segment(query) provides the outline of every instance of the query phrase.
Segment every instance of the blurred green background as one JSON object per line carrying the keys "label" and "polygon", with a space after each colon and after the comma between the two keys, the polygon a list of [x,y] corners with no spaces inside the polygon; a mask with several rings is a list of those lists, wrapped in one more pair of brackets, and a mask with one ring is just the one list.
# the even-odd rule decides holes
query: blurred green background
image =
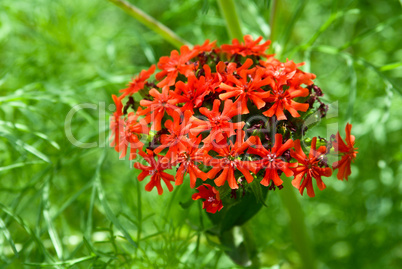
{"label": "blurred green background", "polygon": [[[1,0],[0,5],[0,268],[91,268],[232,268],[236,266],[224,254],[216,240],[205,237],[203,231],[211,226],[205,214],[200,216],[200,203],[193,203],[187,211],[179,205],[188,201],[193,190],[185,183],[172,193],[166,192],[161,196],[143,191],[145,182],[138,183],[128,160],[119,160],[116,152],[107,146],[109,107],[112,102],[111,96],[124,87],[133,75],[157,62],[160,56],[169,54],[173,46],[108,1],[98,0],[19,0]],[[313,198],[298,196],[318,268],[401,268],[402,260],[402,102],[402,60],[401,1],[383,1],[268,1],[236,1],[244,35],[271,37],[273,42],[270,51],[283,60],[289,58],[306,64],[302,69],[317,74],[315,83],[323,89],[327,103],[338,102],[339,116],[331,123],[338,123],[342,135],[347,121],[351,122],[359,151],[349,182],[338,181],[335,176],[324,180],[328,187]],[[202,44],[206,38],[222,44],[230,41],[223,18],[216,2],[211,0],[167,1],[141,1],[134,1],[137,6],[172,29],[176,34],[193,44]],[[269,194],[267,207],[248,223],[255,236],[262,265],[266,268],[301,268],[303,258],[298,251],[289,215],[282,203],[280,190]],[[64,124],[67,114],[76,104],[94,104],[73,114],[71,132],[81,142],[98,142],[95,148],[78,148],[66,138]],[[326,136],[324,124],[316,129]]]}

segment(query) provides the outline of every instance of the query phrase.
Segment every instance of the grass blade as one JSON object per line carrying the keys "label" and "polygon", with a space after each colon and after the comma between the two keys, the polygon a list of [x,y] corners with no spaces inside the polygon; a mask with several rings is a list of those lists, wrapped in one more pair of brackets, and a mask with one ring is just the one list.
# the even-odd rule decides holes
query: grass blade
{"label": "grass blade", "polygon": [[[332,55],[340,56],[345,57],[351,57],[354,61],[354,62],[372,70],[383,80],[386,85],[392,85],[392,89],[393,89],[398,93],[402,95],[402,89],[382,72],[381,73],[380,68],[360,57],[354,57],[353,55],[343,51],[339,51],[338,48],[337,48],[330,46],[326,46],[322,45],[312,48],[313,52],[314,51],[325,53]],[[386,93],[387,91],[388,87],[387,89],[386,87]]]}
{"label": "grass blade", "polygon": [[96,256],[88,256],[79,258],[76,259],[68,260],[60,262],[50,263],[24,263],[25,265],[32,266],[46,267],[63,266],[68,266],[70,267],[86,261],[96,258]]}
{"label": "grass blade", "polygon": [[387,71],[392,70],[398,68],[402,66],[402,62],[398,62],[396,63],[385,65],[379,68],[379,70],[383,72],[383,71]]}
{"label": "grass blade", "polygon": [[0,125],[4,125],[11,128],[15,128],[15,129],[30,133],[48,142],[55,148],[59,150],[60,150],[60,146],[54,141],[52,140],[46,135],[42,133],[38,132],[34,132],[27,126],[22,124],[16,123],[15,124],[10,122],[2,121],[0,121]]}
{"label": "grass blade", "polygon": [[299,251],[301,259],[303,264],[303,268],[316,268],[316,263],[314,257],[313,249],[309,235],[307,232],[307,228],[305,223],[303,210],[297,196],[295,194],[295,190],[289,181],[285,180],[283,184],[284,188],[279,192],[282,203],[288,213],[290,218],[289,222],[289,226],[296,249]]}
{"label": "grass blade", "polygon": [[140,184],[138,180],[136,180],[137,190],[137,209],[138,207],[137,214],[138,221],[137,230],[137,241],[139,245],[140,243],[142,231],[142,226],[143,220],[142,215],[142,203],[141,194],[142,192]]}
{"label": "grass blade", "polygon": [[350,82],[349,101],[348,108],[346,114],[346,122],[351,122],[353,115],[353,109],[356,98],[357,86],[357,78],[356,71],[355,71],[353,59],[350,57],[346,57],[346,61],[348,66],[350,70]]}
{"label": "grass blade", "polygon": [[108,0],[122,9],[131,16],[133,17],[141,23],[158,34],[175,47],[179,48],[183,45],[189,45],[191,44],[181,38],[177,35],[170,29],[154,18],[150,16],[135,6],[123,0]]}
{"label": "grass blade", "polygon": [[377,24],[376,27],[369,29],[365,31],[356,37],[352,40],[346,43],[339,48],[339,50],[343,50],[353,45],[354,44],[359,42],[365,38],[373,34],[378,33],[382,31],[387,27],[402,19],[402,15],[397,16],[393,17],[382,23]]}
{"label": "grass blade", "polygon": [[275,36],[275,23],[277,14],[278,6],[277,0],[273,0],[271,3],[271,5],[269,15],[269,19],[270,33],[269,38],[272,42],[274,40]]}
{"label": "grass blade", "polygon": [[42,199],[44,204],[43,209],[43,214],[45,222],[47,226],[48,232],[52,243],[55,249],[57,255],[60,260],[64,259],[63,258],[63,250],[61,242],[59,237],[53,224],[53,220],[51,216],[49,211],[50,207],[49,196],[49,192],[50,178],[46,183],[43,189],[42,194]]}
{"label": "grass blade", "polygon": [[0,167],[0,172],[1,172],[17,168],[24,167],[27,165],[34,164],[45,164],[42,162],[37,161],[33,161],[31,162],[17,163],[10,165],[2,167]]}
{"label": "grass blade", "polygon": [[128,242],[136,248],[138,247],[138,245],[132,238],[124,227],[119,221],[110,208],[110,207],[106,199],[105,193],[101,183],[100,176],[100,170],[106,156],[106,149],[101,156],[98,163],[96,171],[94,183],[97,189],[98,193],[98,199],[99,199],[107,217],[120,231]]}
{"label": "grass blade", "polygon": [[13,135],[2,132],[0,132],[0,136],[2,136],[6,138],[14,144],[24,149],[24,150],[29,152],[46,162],[51,164],[51,160],[44,154],[38,150],[34,147],[26,143],[14,136]]}
{"label": "grass blade", "polygon": [[16,256],[19,257],[19,254],[17,250],[13,240],[10,233],[5,224],[3,220],[0,217],[0,230],[9,243],[11,247],[11,248]]}
{"label": "grass blade", "polygon": [[[306,0],[299,0],[301,1],[297,1],[297,5],[295,10],[290,21],[287,25],[287,27],[281,39],[281,43],[283,44],[283,51],[286,51],[287,45],[289,44],[289,40],[294,27],[296,23],[300,17],[303,13],[304,8],[306,5]],[[276,2],[275,0],[273,1]]]}
{"label": "grass blade", "polygon": [[53,258],[47,250],[42,241],[31,228],[27,225],[23,219],[7,208],[4,204],[0,203],[0,209],[7,215],[16,221],[28,234],[34,241],[42,252],[46,259],[52,262],[54,262]]}
{"label": "grass blade", "polygon": [[309,41],[302,45],[296,47],[289,53],[290,55],[290,59],[297,51],[301,50],[305,50],[313,46],[313,45],[316,41],[321,35],[323,33],[336,21],[341,18],[349,14],[357,14],[361,11],[358,9],[350,9],[352,10],[343,11],[339,11],[335,13],[332,14],[328,19],[315,33],[310,39]]}
{"label": "grass blade", "polygon": [[236,10],[235,4],[233,0],[218,0],[218,4],[226,23],[227,28],[229,36],[232,39],[236,38],[242,41],[243,37],[243,36],[241,28],[240,23]]}

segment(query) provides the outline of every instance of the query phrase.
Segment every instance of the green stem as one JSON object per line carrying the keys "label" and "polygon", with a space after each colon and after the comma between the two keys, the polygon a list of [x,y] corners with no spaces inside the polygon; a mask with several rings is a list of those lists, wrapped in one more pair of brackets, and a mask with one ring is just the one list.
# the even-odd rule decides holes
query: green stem
{"label": "green stem", "polygon": [[270,30],[270,34],[269,38],[273,43],[274,35],[275,25],[277,10],[277,0],[273,0],[271,6],[269,21]]}
{"label": "green stem", "polygon": [[241,226],[241,229],[243,234],[243,238],[244,238],[243,242],[245,245],[249,256],[252,263],[252,267],[255,268],[260,268],[260,261],[258,255],[258,251],[254,236],[249,222],[247,222]]}
{"label": "green stem", "polygon": [[170,29],[135,6],[123,0],[108,0],[122,9],[131,16],[150,29],[158,34],[163,38],[174,46],[179,48],[183,45],[192,45],[181,38],[177,35]]}
{"label": "green stem", "polygon": [[297,250],[300,254],[303,265],[303,268],[309,268],[313,269],[316,268],[316,264],[312,247],[311,243],[304,219],[304,215],[303,210],[298,199],[295,194],[295,190],[289,181],[285,180],[283,184],[284,188],[280,191],[279,191],[282,202],[284,206],[288,212],[290,218],[290,222],[289,224],[292,237]]}
{"label": "green stem", "polygon": [[229,35],[231,39],[237,38],[237,39],[241,40],[243,39],[243,35],[241,29],[240,23],[236,10],[235,5],[233,0],[218,0],[218,4],[221,11],[225,20]]}

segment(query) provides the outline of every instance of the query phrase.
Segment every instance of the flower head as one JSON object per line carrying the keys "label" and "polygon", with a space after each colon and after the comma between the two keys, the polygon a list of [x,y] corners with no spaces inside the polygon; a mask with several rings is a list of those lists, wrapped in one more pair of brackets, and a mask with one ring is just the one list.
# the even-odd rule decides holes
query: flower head
{"label": "flower head", "polygon": [[[173,188],[172,182],[179,186],[188,179],[191,189],[204,181],[210,183],[198,187],[193,199],[203,199],[203,207],[210,213],[215,213],[223,207],[219,192],[225,197],[224,201],[229,203],[233,199],[233,206],[248,200],[242,198],[253,196],[260,199],[261,189],[252,181],[256,180],[271,190],[283,185],[282,173],[288,177],[294,176],[292,182],[302,195],[306,188],[309,196],[314,196],[313,178],[320,190],[326,188],[321,177],[331,175],[333,170],[326,165],[326,154],[330,152],[332,145],[341,159],[333,164],[333,169],[338,169],[337,179],[347,179],[351,172],[350,165],[357,155],[350,123],[346,128],[346,142],[337,134],[334,141],[326,142],[328,146],[317,147],[317,138],[313,138],[309,154],[304,153],[299,140],[293,140],[304,136],[307,128],[303,122],[316,111],[324,118],[328,107],[321,99],[323,91],[313,83],[315,75],[298,69],[304,64],[287,60],[283,62],[270,55],[266,55],[270,41],[263,42],[261,37],[254,40],[250,35],[246,35],[243,42],[235,39],[229,44],[218,46],[215,41],[206,40],[203,44],[192,47],[182,46],[179,51],[173,50],[169,56],[161,57],[157,65],[143,71],[129,83],[128,87],[121,90],[122,96],[112,96],[116,106],[110,125],[112,131],[111,144],[122,158],[129,152],[130,160],[137,156],[137,151],[146,164],[137,161],[133,166],[143,171],[137,177],[141,181],[150,175],[150,181],[146,185],[147,191],[157,188],[159,194],[163,193],[162,180],[170,192]],[[145,98],[136,104],[132,95],[137,92]],[[164,171],[172,168],[176,172],[171,175]],[[244,196],[237,195],[240,187]],[[157,68],[155,79],[150,78]],[[128,101],[122,106],[126,96]]]}

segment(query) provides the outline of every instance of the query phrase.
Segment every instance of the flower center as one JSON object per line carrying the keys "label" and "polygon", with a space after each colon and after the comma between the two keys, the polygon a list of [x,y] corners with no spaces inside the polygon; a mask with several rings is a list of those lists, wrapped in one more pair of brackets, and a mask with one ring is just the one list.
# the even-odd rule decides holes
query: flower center
{"label": "flower center", "polygon": [[215,198],[213,197],[209,197],[208,199],[208,203],[209,201],[210,203],[215,201]]}
{"label": "flower center", "polygon": [[267,157],[269,162],[273,162],[276,158],[277,157],[276,154],[271,153],[267,155]]}
{"label": "flower center", "polygon": [[212,119],[211,123],[218,127],[221,126],[222,122],[222,118],[220,116],[216,116],[216,117]]}

